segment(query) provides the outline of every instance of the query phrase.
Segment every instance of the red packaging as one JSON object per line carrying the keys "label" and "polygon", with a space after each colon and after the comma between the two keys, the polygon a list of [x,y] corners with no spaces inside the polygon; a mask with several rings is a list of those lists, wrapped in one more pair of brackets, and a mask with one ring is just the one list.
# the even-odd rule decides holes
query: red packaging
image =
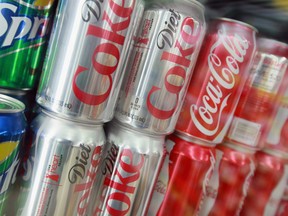
{"label": "red packaging", "polygon": [[[265,137],[266,137],[271,126],[270,120],[274,119],[275,112],[279,106],[279,101],[283,96],[288,83],[288,69],[287,71],[288,64],[287,57],[288,47],[287,45],[277,41],[263,38],[260,38],[257,42],[259,49],[253,64],[250,75],[247,81],[238,104],[232,123],[227,135],[227,139],[231,142],[249,146],[253,148],[259,149],[263,147]],[[271,48],[274,44],[275,48]]]}
{"label": "red packaging", "polygon": [[223,18],[218,19],[211,23],[208,33],[199,55],[196,67],[194,71],[179,119],[182,120],[177,122],[176,130],[189,136],[215,143],[221,143],[232,119],[232,116],[236,107],[244,85],[248,76],[251,63],[255,53],[256,47],[256,31],[253,27],[241,22],[229,19]]}
{"label": "red packaging", "polygon": [[216,160],[215,169],[207,186],[205,192],[206,192],[203,204],[201,207],[199,216],[206,216],[210,215],[217,216],[227,216],[238,215],[241,209],[249,187],[250,181],[254,173],[255,169],[255,163],[254,152],[248,150],[244,148],[240,148],[236,146],[231,146],[231,144],[220,145],[216,147]]}
{"label": "red packaging", "polygon": [[260,151],[256,153],[256,169],[253,177],[251,181],[247,196],[240,214],[242,216],[256,215],[267,216],[273,216],[276,212],[282,196],[283,196],[288,178],[288,161],[276,155],[272,155],[273,152],[266,152]]}
{"label": "red packaging", "polygon": [[288,183],[287,181],[284,193],[282,197],[279,206],[278,204],[278,209],[276,215],[277,216],[286,216],[286,215],[288,211]]}
{"label": "red packaging", "polygon": [[288,156],[288,87],[284,96],[281,101],[274,118],[269,132],[265,140],[265,148],[268,148],[275,151],[279,151],[287,154]]}
{"label": "red packaging", "polygon": [[153,195],[147,215],[167,216],[182,215],[193,215],[197,214],[201,204],[204,190],[208,182],[215,164],[215,148],[211,146],[202,146],[193,142],[184,140],[186,138],[172,134],[166,139],[167,154],[163,165],[155,185]]}

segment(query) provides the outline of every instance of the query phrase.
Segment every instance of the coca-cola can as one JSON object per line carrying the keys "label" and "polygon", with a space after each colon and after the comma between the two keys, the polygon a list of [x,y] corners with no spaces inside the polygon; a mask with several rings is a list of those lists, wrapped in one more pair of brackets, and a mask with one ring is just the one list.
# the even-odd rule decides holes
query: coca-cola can
{"label": "coca-cola can", "polygon": [[199,3],[192,0],[174,0],[168,1],[153,2],[147,5],[136,39],[133,44],[133,48],[128,63],[125,68],[127,78],[123,82],[119,96],[115,114],[116,118],[123,123],[129,126],[149,133],[162,134],[168,134],[173,132],[175,127],[184,98],[205,32],[206,26],[204,16],[204,7]]}
{"label": "coca-cola can", "polygon": [[264,147],[269,149],[272,150],[281,152],[287,154],[287,159],[288,157],[288,86],[287,84],[287,88],[283,98],[282,99],[274,117],[271,124],[270,130],[269,130],[264,142]]}
{"label": "coca-cola can", "polygon": [[283,195],[281,198],[280,203],[279,203],[277,211],[275,216],[286,216],[286,215],[288,211],[288,181],[287,181]]}
{"label": "coca-cola can", "polygon": [[97,191],[97,189],[94,184],[98,177],[96,173],[99,164],[103,146],[105,142],[105,135],[103,125],[82,124],[75,122],[62,119],[43,110],[32,122],[31,127],[34,135],[33,142],[30,152],[30,165],[34,166],[30,172],[32,172],[30,187],[27,200],[23,206],[22,216],[59,215],[72,216],[87,215],[87,206],[90,201],[91,195]]}
{"label": "coca-cola can", "polygon": [[197,215],[200,208],[205,190],[211,176],[215,163],[215,146],[205,146],[196,142],[192,142],[189,140],[174,133],[168,136],[166,142],[167,153],[160,173],[155,185],[153,195],[150,204],[148,215],[166,216],[181,215]]}
{"label": "coca-cola can", "polygon": [[288,45],[271,39],[259,38],[257,41],[258,47],[258,51],[254,60],[252,69],[241,96],[230,128],[225,139],[240,145],[245,145],[257,149],[263,148],[266,137],[271,127],[270,121],[275,118],[275,112],[279,106],[279,102],[283,96],[288,84]]}
{"label": "coca-cola can", "polygon": [[219,18],[211,22],[203,45],[201,49],[193,75],[183,105],[176,127],[177,131],[184,134],[213,143],[218,144],[222,142],[230,124],[239,99],[250,70],[252,60],[254,57],[256,49],[256,35],[257,31],[254,27],[242,22],[226,18]]}
{"label": "coca-cola can", "polygon": [[142,132],[133,130],[122,125],[115,121],[113,121],[107,125],[107,141],[99,170],[98,172],[99,180],[97,183],[99,189],[91,206],[91,212],[87,215],[109,215],[113,216],[126,215],[145,215],[155,182],[164,158],[165,151],[164,147],[165,137],[161,135],[156,136],[142,133]]}
{"label": "coca-cola can", "polygon": [[255,169],[256,162],[254,156],[254,151],[236,146],[232,144],[227,143],[223,143],[223,144],[216,146],[216,159],[215,168],[208,184],[205,191],[206,192],[204,200],[200,210],[199,216],[206,216],[210,215],[217,216],[222,216],[239,215],[241,209],[248,191],[249,185],[254,173]]}
{"label": "coca-cola can", "polygon": [[288,160],[280,154],[276,154],[268,150],[259,151],[255,154],[256,162],[256,168],[249,187],[246,199],[245,198],[244,204],[240,213],[241,216],[254,215],[271,216],[275,215],[282,197],[283,196],[288,179]]}
{"label": "coca-cola can", "polygon": [[64,0],[59,2],[55,21],[53,28],[40,82],[36,97],[37,102],[46,109],[52,111],[70,119],[72,118],[82,122],[101,123],[111,120],[114,114],[114,109],[118,96],[123,77],[123,68],[129,48],[128,48],[134,34],[134,30],[140,21],[144,10],[144,5],[142,0],[109,0],[105,1],[101,0],[80,0],[74,1]]}

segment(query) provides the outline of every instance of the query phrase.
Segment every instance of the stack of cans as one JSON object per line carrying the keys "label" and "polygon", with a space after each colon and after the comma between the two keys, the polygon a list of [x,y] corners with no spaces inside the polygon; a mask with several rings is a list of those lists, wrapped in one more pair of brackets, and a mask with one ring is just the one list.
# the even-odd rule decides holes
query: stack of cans
{"label": "stack of cans", "polygon": [[0,77],[0,113],[1,117],[0,136],[0,195],[0,215],[15,215],[10,205],[17,198],[16,183],[18,176],[17,171],[23,156],[22,153],[27,148],[25,134],[26,128],[33,118],[33,111],[35,104],[35,93],[42,68],[51,28],[53,21],[57,1],[51,0],[25,0],[21,1],[7,0],[0,0],[1,14],[0,47],[0,64],[1,68]]}
{"label": "stack of cans", "polygon": [[169,154],[159,176],[152,199],[158,200],[157,206],[150,206],[149,211],[151,215],[197,215],[236,215],[244,199],[244,194],[247,189],[247,185],[254,171],[254,163],[253,152],[237,148],[224,142],[225,135],[229,127],[239,100],[241,93],[248,78],[251,65],[256,49],[256,29],[245,23],[225,18],[220,18],[211,22],[193,74],[176,127],[176,132],[168,138],[166,142]]}

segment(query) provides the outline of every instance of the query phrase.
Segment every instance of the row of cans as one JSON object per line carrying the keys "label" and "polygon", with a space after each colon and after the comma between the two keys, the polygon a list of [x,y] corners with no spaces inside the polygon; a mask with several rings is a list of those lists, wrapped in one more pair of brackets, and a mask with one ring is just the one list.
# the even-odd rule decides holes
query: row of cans
{"label": "row of cans", "polygon": [[[29,190],[27,200],[19,213],[23,215],[150,215],[196,214],[200,213],[205,215],[214,203],[209,196],[205,197],[203,191],[215,198],[218,193],[222,200],[228,199],[230,193],[215,192],[215,184],[220,186],[219,174],[213,171],[220,163],[214,147],[230,137],[229,144],[218,145],[217,148],[234,160],[236,165],[248,164],[249,169],[245,167],[245,174],[237,172],[228,180],[234,188],[238,180],[249,181],[254,171],[251,154],[232,153],[242,145],[241,140],[248,141],[249,152],[258,148],[259,139],[258,134],[264,133],[262,127],[263,118],[240,120],[234,123],[233,115],[238,113],[238,119],[243,117],[247,103],[247,97],[254,94],[253,102],[266,99],[270,109],[262,111],[266,116],[274,112],[275,108],[283,94],[287,67],[287,55],[273,52],[271,47],[264,49],[263,54],[259,52],[252,77],[251,69],[256,51],[256,29],[242,22],[223,18],[212,21],[207,32],[204,17],[204,7],[196,1],[174,1],[144,2],[135,0],[119,1],[59,1],[50,41],[36,98],[38,104],[44,109],[33,122],[31,126],[33,140],[29,158],[26,162],[26,174],[31,173],[32,186]],[[165,136],[173,132],[176,126],[177,136],[170,138],[177,143],[188,141],[187,145],[171,146],[171,141],[165,142]],[[162,191],[162,197],[150,200],[156,182],[156,188]],[[115,111],[115,120],[107,125],[107,141],[104,133],[103,124],[112,120]],[[231,122],[234,134],[226,136]],[[260,44],[282,44],[268,40]],[[239,139],[239,135],[246,136],[251,135],[251,139]],[[236,201],[229,200],[232,208],[238,205]],[[28,164],[34,164],[33,172],[30,173]],[[245,92],[245,100],[237,106]],[[228,185],[220,188],[229,192]],[[176,151],[167,159],[168,152]],[[224,151],[227,145],[234,148]],[[214,208],[221,208],[224,201]],[[229,172],[234,169],[227,165]],[[239,203],[243,207],[244,198]],[[199,170],[195,177],[194,170]],[[161,166],[162,170],[157,181]],[[256,109],[257,114],[262,110]]]}

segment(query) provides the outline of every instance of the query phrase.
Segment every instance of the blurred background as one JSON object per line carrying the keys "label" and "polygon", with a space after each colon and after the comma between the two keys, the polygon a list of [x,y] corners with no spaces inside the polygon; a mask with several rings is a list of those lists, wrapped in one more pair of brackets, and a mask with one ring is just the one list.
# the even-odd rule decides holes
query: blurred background
{"label": "blurred background", "polygon": [[247,23],[257,28],[260,35],[266,37],[275,39],[283,42],[288,43],[288,0],[200,0],[198,1],[205,5],[207,21],[208,20],[215,17],[227,17],[242,21]]}

